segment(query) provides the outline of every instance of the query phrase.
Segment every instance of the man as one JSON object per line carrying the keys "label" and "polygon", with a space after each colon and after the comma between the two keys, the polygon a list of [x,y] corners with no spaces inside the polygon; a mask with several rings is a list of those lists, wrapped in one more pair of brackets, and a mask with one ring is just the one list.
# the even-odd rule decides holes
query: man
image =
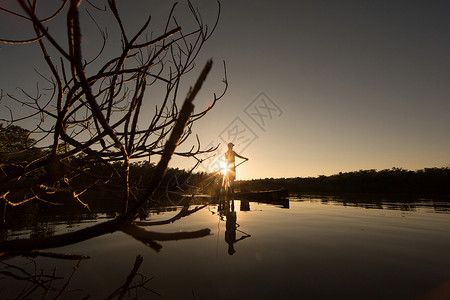
{"label": "man", "polygon": [[228,163],[228,167],[229,177],[232,184],[235,179],[236,179],[236,173],[235,158],[237,157],[246,160],[248,160],[248,158],[242,156],[236,153],[233,149],[234,144],[232,143],[228,143],[228,151],[225,153],[225,157]]}

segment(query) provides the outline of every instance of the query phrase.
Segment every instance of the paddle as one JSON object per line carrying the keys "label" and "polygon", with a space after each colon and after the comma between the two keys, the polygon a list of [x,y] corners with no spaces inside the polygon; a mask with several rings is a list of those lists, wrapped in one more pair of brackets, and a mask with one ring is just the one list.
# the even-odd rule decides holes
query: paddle
{"label": "paddle", "polygon": [[247,159],[245,159],[245,160],[236,165],[235,168],[247,161],[249,160]]}

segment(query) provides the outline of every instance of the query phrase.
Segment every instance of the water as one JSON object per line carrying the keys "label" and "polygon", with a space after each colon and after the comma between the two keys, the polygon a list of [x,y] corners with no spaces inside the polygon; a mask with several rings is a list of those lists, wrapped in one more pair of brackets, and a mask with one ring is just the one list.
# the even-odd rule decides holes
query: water
{"label": "water", "polygon": [[[104,299],[125,284],[139,255],[143,259],[130,286],[134,286],[148,280],[145,284],[125,293],[125,298],[152,299],[413,299],[430,291],[450,279],[450,204],[427,199],[411,202],[388,201],[358,198],[349,200],[334,197],[300,196],[290,198],[289,203],[279,204],[234,201],[234,208],[212,203],[191,215],[168,225],[154,226],[149,230],[165,232],[185,231],[211,228],[211,235],[198,239],[158,242],[163,248],[158,252],[123,232],[108,234],[73,245],[45,250],[49,252],[85,255],[91,257],[80,261],[42,257],[31,258],[17,257],[3,261],[0,267],[0,285],[2,298],[14,298],[24,290],[36,288],[31,295],[32,299],[41,298],[46,289],[52,300],[61,290],[62,299],[81,299],[89,295],[91,299]],[[46,223],[47,232],[36,233],[25,227],[11,229],[3,228],[2,239],[31,235],[50,234],[76,230],[110,218],[111,214],[88,214],[84,220],[66,222],[61,219]],[[169,219],[178,213],[180,206],[153,213],[146,219],[157,220]],[[31,276],[36,280],[33,284],[17,278]],[[46,282],[42,274],[59,278]],[[56,290],[47,289],[49,285]],[[16,274],[15,280],[10,274]]]}

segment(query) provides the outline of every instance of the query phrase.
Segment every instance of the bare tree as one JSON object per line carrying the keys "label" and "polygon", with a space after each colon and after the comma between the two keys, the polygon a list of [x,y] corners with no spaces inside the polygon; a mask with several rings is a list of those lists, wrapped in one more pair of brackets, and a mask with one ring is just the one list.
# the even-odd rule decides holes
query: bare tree
{"label": "bare tree", "polygon": [[[30,146],[36,147],[46,141],[51,140],[51,144],[38,159],[21,164],[16,164],[16,168],[3,168],[3,176],[0,188],[0,196],[5,205],[18,205],[34,199],[45,199],[48,194],[65,191],[83,204],[81,195],[88,190],[104,184],[115,178],[123,194],[123,213],[130,217],[153,191],[147,189],[142,195],[136,195],[133,191],[130,180],[130,162],[134,159],[148,159],[155,156],[161,156],[162,166],[155,170],[155,177],[151,184],[155,189],[172,154],[195,158],[199,154],[216,150],[214,148],[202,149],[199,139],[187,152],[176,152],[175,147],[186,141],[192,133],[192,125],[209,111],[224,94],[227,88],[226,71],[223,92],[212,95],[211,106],[195,112],[192,106],[183,111],[178,100],[183,77],[194,69],[199,52],[216,27],[220,12],[219,3],[217,17],[212,27],[207,27],[197,9],[188,1],[189,13],[196,27],[184,30],[175,16],[177,3],[168,12],[166,27],[156,33],[150,32],[151,15],[137,31],[131,34],[125,28],[125,22],[114,0],[105,0],[103,6],[93,5],[90,1],[66,0],[46,16],[39,15],[39,1],[16,0],[23,11],[17,12],[0,7],[2,11],[28,21],[34,32],[34,38],[2,40],[0,42],[12,44],[37,43],[43,59],[48,67],[49,75],[44,72],[38,72],[51,88],[42,89],[34,96],[23,90],[23,98],[1,92],[2,101],[8,100],[27,108],[31,113],[23,116],[10,109],[10,117],[1,119],[7,127],[19,124],[25,120],[38,119],[37,124],[29,130],[36,143]],[[91,23],[95,24],[103,44],[93,57],[85,58],[82,37],[93,32],[82,32],[84,16],[91,18]],[[120,32],[120,47],[116,55],[111,55],[107,30],[102,28],[94,15],[99,13],[111,16]],[[208,61],[199,79],[186,98],[185,105],[190,106],[213,63]],[[66,17],[67,36],[65,41],[61,41],[52,31],[64,13]],[[110,170],[109,174],[101,176],[92,171],[92,166],[104,165]],[[80,177],[89,178],[90,186],[76,186],[74,178]],[[147,96],[150,91],[161,93],[157,102]],[[152,117],[147,116],[150,109],[154,112]]]}
{"label": "bare tree", "polygon": [[[178,100],[181,87],[181,79],[193,69],[200,50],[216,27],[220,11],[219,3],[217,17],[211,30],[203,21],[197,10],[188,2],[189,11],[196,28],[184,31],[175,16],[176,3],[169,12],[165,28],[154,37],[149,32],[150,16],[135,34],[129,34],[125,29],[124,22],[114,0],[105,1],[104,7],[94,6],[90,1],[66,0],[52,13],[43,17],[38,15],[39,4],[37,0],[31,1],[17,0],[23,12],[15,12],[0,6],[0,10],[29,21],[34,31],[35,37],[22,40],[0,40],[8,44],[37,43],[43,58],[50,71],[50,76],[39,73],[50,87],[44,91],[40,89],[35,97],[23,90],[23,98],[1,93],[2,100],[14,101],[32,112],[24,116],[17,116],[15,111],[11,109],[9,118],[0,120],[6,123],[5,128],[16,125],[25,120],[38,119],[36,126],[30,132],[36,143],[26,147],[35,148],[46,140],[51,139],[51,146],[42,150],[43,155],[33,161],[16,164],[14,168],[2,167],[0,197],[5,205],[18,205],[34,199],[45,199],[48,194],[62,191],[70,192],[73,198],[83,203],[81,196],[85,191],[106,183],[113,177],[120,179],[124,208],[121,217],[81,230],[44,239],[4,241],[0,247],[13,255],[25,251],[66,245],[118,230],[128,233],[156,250],[160,247],[155,241],[171,240],[201,237],[209,234],[209,228],[191,232],[161,233],[147,231],[133,223],[138,211],[154,193],[164,174],[172,155],[191,157],[214,150],[214,148],[202,149],[199,139],[187,152],[176,152],[176,148],[192,134],[192,125],[209,111],[224,94],[227,88],[226,73],[224,91],[218,96],[213,94],[210,107],[195,112],[193,102],[212,67],[212,59],[207,62],[182,103]],[[92,20],[97,26],[104,43],[98,54],[88,60],[83,55],[81,12],[83,8],[89,17],[96,13],[111,14],[121,33],[119,54],[112,57],[107,56],[112,52],[105,50],[108,41],[106,30],[102,30],[92,16]],[[153,177],[141,193],[135,195],[130,185],[130,163],[132,159],[147,158],[160,155],[159,162],[153,170]],[[59,41],[52,31],[51,21],[66,14],[67,44]],[[157,103],[150,102],[146,95],[152,88],[163,91]],[[107,176],[100,176],[90,169],[98,165],[106,166],[110,171]],[[77,177],[89,178],[90,186],[74,186]],[[154,117],[142,116],[145,106],[153,106]],[[187,203],[179,217],[188,215],[198,210],[189,210]]]}

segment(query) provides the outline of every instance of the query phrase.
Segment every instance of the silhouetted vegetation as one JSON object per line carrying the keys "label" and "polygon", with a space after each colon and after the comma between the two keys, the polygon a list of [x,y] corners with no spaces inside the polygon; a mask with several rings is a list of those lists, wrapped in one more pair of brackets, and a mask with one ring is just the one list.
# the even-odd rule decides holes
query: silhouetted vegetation
{"label": "silhouetted vegetation", "polygon": [[[0,43],[16,45],[33,43],[37,46],[29,54],[43,59],[49,69],[36,71],[45,81],[44,88],[37,84],[37,92],[33,94],[20,89],[24,95],[18,96],[0,90],[0,100],[6,109],[2,111],[0,131],[0,200],[3,222],[8,208],[38,201],[59,205],[67,198],[88,208],[87,200],[95,199],[92,194],[107,192],[101,196],[122,207],[121,213],[114,219],[72,232],[47,237],[1,242],[1,250],[22,251],[60,247],[119,230],[132,236],[156,250],[161,249],[156,240],[172,240],[201,237],[209,234],[209,228],[191,232],[155,233],[141,227],[156,225],[152,223],[139,226],[133,223],[166,178],[177,178],[166,171],[172,155],[194,158],[198,162],[202,161],[195,156],[214,151],[217,147],[202,148],[199,137],[187,151],[176,151],[179,145],[185,143],[191,134],[194,123],[205,116],[223,96],[227,88],[227,79],[223,78],[224,88],[221,94],[213,93],[209,106],[195,109],[194,102],[213,65],[212,59],[207,61],[190,87],[183,88],[186,75],[195,70],[198,54],[215,29],[220,15],[220,4],[212,27],[204,23],[199,11],[188,1],[186,9],[190,19],[183,12],[183,22],[177,20],[176,3],[167,9],[167,20],[151,29],[151,16],[147,16],[137,28],[125,30],[127,21],[114,0],[110,0],[94,5],[88,1],[67,0],[47,6],[43,1],[17,1],[17,12],[0,5],[0,10],[28,24],[36,37],[29,39],[0,39]],[[97,48],[97,54],[93,54],[94,45],[82,42],[90,38],[101,41]],[[188,216],[197,210],[189,210],[189,203],[184,203],[185,208],[177,218]],[[154,160],[159,157],[157,165],[133,162],[143,159]],[[119,29],[120,34],[110,38],[106,32]],[[62,26],[66,26],[65,36],[58,33]],[[28,124],[29,130],[21,128],[21,124]],[[111,17],[113,23],[101,23]]]}
{"label": "silhouetted vegetation", "polygon": [[442,168],[427,168],[414,171],[398,168],[387,169],[378,171],[373,169],[342,173],[329,176],[308,177],[304,178],[300,177],[292,178],[271,178],[243,181],[240,183],[244,188],[257,190],[261,189],[286,188],[291,192],[308,193],[400,193],[423,194],[450,194],[450,168],[446,167]]}
{"label": "silhouetted vegetation", "polygon": [[30,137],[30,131],[19,126],[13,125],[5,127],[0,122],[0,164],[4,165],[11,164],[22,164],[29,163],[32,161],[45,154],[45,152],[40,149],[34,147],[36,141]]}
{"label": "silhouetted vegetation", "polygon": [[[16,206],[34,200],[54,201],[54,194],[64,193],[82,204],[87,200],[86,193],[107,187],[115,192],[112,196],[122,195],[123,214],[135,209],[134,204],[145,201],[136,197],[143,181],[148,184],[152,174],[131,173],[131,169],[152,170],[149,166],[133,163],[138,160],[157,161],[167,151],[166,164],[173,154],[200,160],[197,156],[214,151],[217,146],[204,148],[197,137],[186,151],[175,151],[175,147],[186,142],[193,132],[192,125],[207,114],[223,96],[227,88],[226,72],[223,80],[224,88],[220,93],[212,94],[209,106],[193,108],[193,101],[212,67],[212,59],[206,63],[195,84],[183,95],[184,78],[191,72],[196,72],[197,58],[201,50],[214,31],[220,15],[220,3],[217,4],[217,17],[212,24],[204,23],[198,10],[188,1],[181,21],[177,20],[178,13],[177,4],[167,7],[167,20],[161,23],[151,23],[151,16],[141,20],[141,27],[125,30],[128,20],[113,0],[94,5],[87,1],[67,0],[47,6],[41,1],[29,2],[18,0],[15,12],[0,5],[0,11],[23,21],[35,34],[34,38],[26,40],[20,38],[0,39],[0,43],[16,45],[33,42],[36,46],[29,54],[41,58],[48,68],[36,71],[45,82],[43,86],[38,84],[36,94],[19,89],[22,93],[17,95],[1,91],[0,100],[4,108],[0,117],[0,161],[1,167],[0,200],[4,206]],[[96,47],[82,42],[91,39],[101,41]],[[62,25],[67,27],[66,36],[56,34]],[[119,29],[119,35],[107,35],[109,28]],[[169,141],[178,123],[180,132]],[[156,169],[160,180],[164,172]],[[25,123],[29,129],[20,128]],[[182,116],[183,108],[187,116]],[[92,27],[91,18],[96,26]]]}
{"label": "silhouetted vegetation", "polygon": [[[125,196],[123,188],[123,179],[117,170],[123,169],[124,163],[120,161],[112,162],[106,165],[102,162],[92,163],[87,172],[80,173],[70,179],[70,187],[55,184],[48,186],[45,182],[52,182],[59,174],[75,169],[84,163],[85,155],[77,155],[66,161],[61,171],[52,165],[44,166],[27,174],[25,179],[28,184],[34,183],[37,187],[32,191],[24,189],[17,192],[13,195],[9,195],[10,205],[15,206],[14,203],[21,203],[21,199],[26,198],[30,199],[38,193],[45,193],[45,202],[54,205],[65,204],[73,209],[86,207],[95,211],[103,205],[111,208],[115,211],[119,211]],[[29,138],[30,131],[18,126],[10,126],[5,128],[0,125],[0,180],[7,178],[7,174],[23,168],[32,161],[48,155],[48,151],[32,147],[35,141]],[[158,192],[155,197],[154,201],[159,202],[157,198],[168,191],[187,192],[194,192],[206,182],[207,174],[203,172],[191,172],[183,169],[173,168],[168,168],[164,174]],[[134,197],[138,197],[150,183],[156,171],[156,164],[143,160],[129,163],[129,185]],[[73,203],[74,191],[85,191],[83,199]]]}

